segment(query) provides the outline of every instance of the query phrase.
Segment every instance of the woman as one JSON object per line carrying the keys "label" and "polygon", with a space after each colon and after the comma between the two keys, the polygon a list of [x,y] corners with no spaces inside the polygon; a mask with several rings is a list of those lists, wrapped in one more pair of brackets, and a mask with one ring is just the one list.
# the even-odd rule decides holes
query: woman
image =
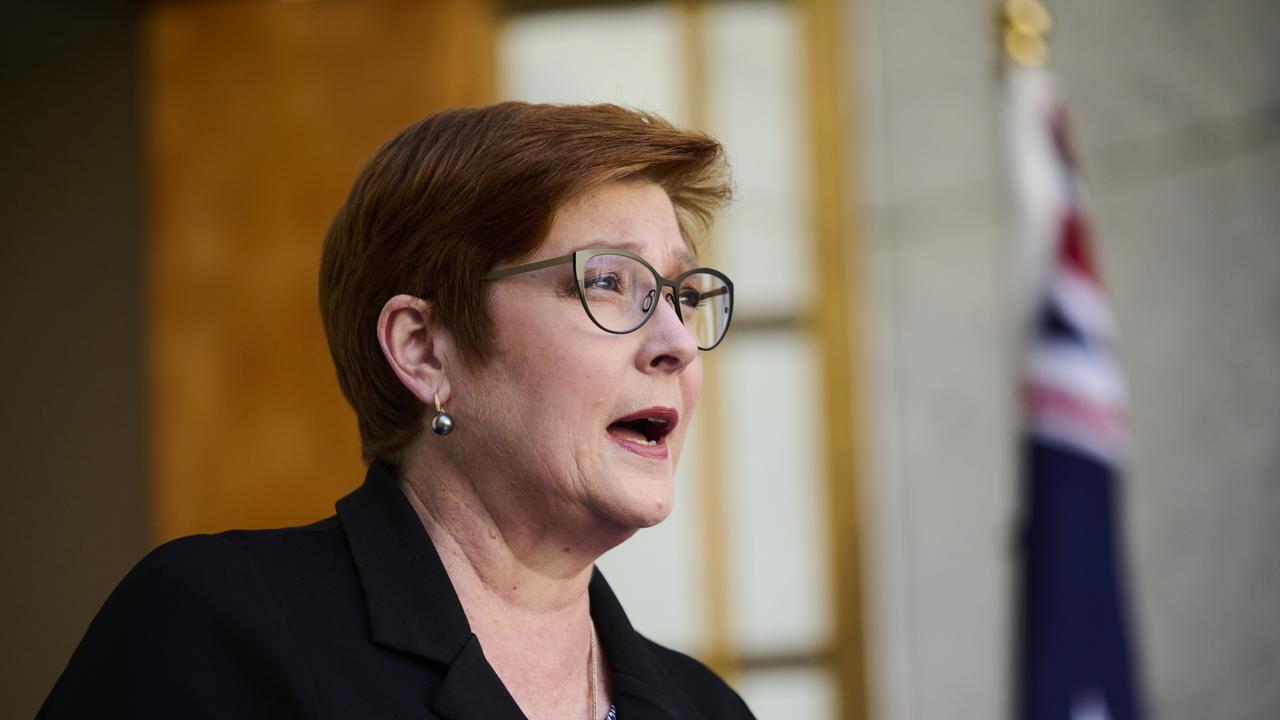
{"label": "woman", "polygon": [[720,145],[703,135],[675,128],[658,117],[611,106],[503,105],[431,115],[390,141],[365,166],[325,240],[319,291],[323,318],[340,385],[356,413],[368,472],[363,486],[337,503],[337,515],[301,529],[232,532],[181,539],[155,550],[136,567],[106,602],[41,711],[42,716],[191,717],[750,718],[741,699],[705,667],[636,633],[594,563],[600,555],[671,512],[675,467],[701,384],[700,352],[716,347],[730,324],[733,285],[720,272],[697,268],[690,239],[729,195]]}

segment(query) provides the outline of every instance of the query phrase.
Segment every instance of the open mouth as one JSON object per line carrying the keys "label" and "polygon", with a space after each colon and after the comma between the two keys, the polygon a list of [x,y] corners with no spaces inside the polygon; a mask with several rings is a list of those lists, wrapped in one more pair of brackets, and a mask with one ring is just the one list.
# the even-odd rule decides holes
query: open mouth
{"label": "open mouth", "polygon": [[656,447],[665,445],[665,438],[678,424],[678,414],[674,409],[654,407],[631,414],[613,421],[607,428],[608,433],[614,438],[627,444],[645,447]]}

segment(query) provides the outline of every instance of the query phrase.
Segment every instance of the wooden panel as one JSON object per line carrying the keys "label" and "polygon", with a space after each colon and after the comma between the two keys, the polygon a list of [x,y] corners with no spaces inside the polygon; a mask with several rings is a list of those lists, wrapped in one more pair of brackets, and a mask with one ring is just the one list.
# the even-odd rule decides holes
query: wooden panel
{"label": "wooden panel", "polygon": [[149,350],[152,537],[156,541],[194,532],[302,523],[331,514],[333,502],[360,481],[362,474],[354,415],[338,391],[319,316],[316,285],[322,237],[361,163],[394,132],[437,108],[486,102],[491,94],[491,14],[487,3],[470,0],[333,2],[226,2],[154,4],[147,11],[144,27],[149,197]]}

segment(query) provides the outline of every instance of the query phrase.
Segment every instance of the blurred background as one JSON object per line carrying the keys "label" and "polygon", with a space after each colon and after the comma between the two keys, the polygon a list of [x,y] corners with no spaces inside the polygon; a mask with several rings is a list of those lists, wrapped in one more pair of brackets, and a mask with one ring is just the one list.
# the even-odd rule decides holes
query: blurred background
{"label": "blurred background", "polygon": [[[11,659],[0,677],[0,717],[32,716],[108,592],[151,546],[186,533],[303,523],[332,513],[333,502],[362,481],[355,422],[335,383],[315,303],[320,240],[363,160],[396,131],[435,109],[507,99],[614,102],[645,108],[720,137],[734,168],[738,200],[718,222],[705,259],[734,277],[740,298],[730,339],[707,359],[707,382],[670,519],[607,555],[601,564],[638,627],[656,640],[696,655],[726,675],[761,718],[994,718],[1011,716],[1015,683],[1019,294],[1001,121],[1001,56],[991,0],[673,0],[666,2],[531,0],[15,3],[4,9],[0,275],[4,562],[0,641]],[[1280,325],[1280,4],[1266,0],[1053,1],[1052,63],[1065,83],[1129,387],[1133,451],[1121,488],[1126,582],[1147,715],[1164,719],[1280,717]]]}

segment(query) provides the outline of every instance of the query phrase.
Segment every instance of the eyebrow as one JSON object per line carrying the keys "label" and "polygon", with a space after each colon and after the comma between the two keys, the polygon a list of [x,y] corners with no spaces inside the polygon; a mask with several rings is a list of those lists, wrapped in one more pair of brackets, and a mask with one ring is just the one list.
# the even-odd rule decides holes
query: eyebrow
{"label": "eyebrow", "polygon": [[[568,254],[582,250],[593,248],[611,248],[625,250],[644,258],[641,245],[633,241],[627,240],[605,241],[600,239],[584,243],[571,249]],[[675,254],[674,259],[678,265],[678,273],[697,267],[697,261],[689,251],[683,248]]]}

